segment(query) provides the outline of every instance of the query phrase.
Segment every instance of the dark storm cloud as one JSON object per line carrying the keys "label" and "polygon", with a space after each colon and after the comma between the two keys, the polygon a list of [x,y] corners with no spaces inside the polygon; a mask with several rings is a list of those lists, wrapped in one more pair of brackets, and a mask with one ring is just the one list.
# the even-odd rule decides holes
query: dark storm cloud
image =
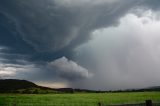
{"label": "dark storm cloud", "polygon": [[[95,29],[112,25],[117,24],[117,22],[120,16],[122,16],[130,7],[130,5],[128,5],[134,1],[131,0],[127,2],[117,2],[109,4],[104,2],[99,4],[91,5],[93,3],[86,5],[81,4],[75,8],[74,3],[72,6],[72,2],[71,0],[71,5],[67,6],[60,5],[56,4],[53,0],[40,0],[37,4],[37,1],[31,0],[23,1],[25,0],[15,0],[13,1],[1,1],[1,5],[0,6],[1,10],[1,14],[5,19],[8,22],[7,25],[10,24],[11,28],[6,29],[7,30],[3,33],[11,33],[11,31],[6,31],[9,29],[9,30],[13,29],[12,33],[15,32],[19,34],[20,35],[13,35],[17,37],[15,41],[13,37],[12,39],[13,45],[17,39],[17,42],[21,41],[22,47],[25,46],[26,50],[28,46],[28,51],[33,47],[39,52],[53,52],[67,48],[73,49],[74,46],[81,44],[86,41],[90,38],[89,33]],[[7,39],[8,37],[7,38],[3,36],[3,39]],[[4,34],[7,35],[7,36],[12,34]],[[19,45],[18,43],[17,46]]]}
{"label": "dark storm cloud", "polygon": [[[75,47],[89,40],[90,38],[90,33],[96,29],[97,29],[109,26],[117,25],[119,18],[125,14],[131,9],[136,6],[149,6],[150,8],[154,7],[158,7],[159,0],[148,1],[150,0],[120,0],[122,1],[117,0],[113,1],[107,0],[100,0],[100,2],[94,1],[92,2],[88,0],[81,1],[65,0],[60,1],[48,0],[39,0],[38,3],[34,0],[26,0],[28,1],[20,0],[14,0],[12,1],[1,1],[0,6],[0,31],[1,29],[0,43],[1,45],[10,46],[16,52],[30,54],[34,55],[32,59],[38,58],[42,58],[53,57],[53,59],[63,56],[64,51],[69,51],[65,54],[69,55],[71,50]],[[53,51],[56,56],[52,56]],[[46,56],[43,53],[45,52]],[[63,55],[58,55],[61,54]]]}
{"label": "dark storm cloud", "polygon": [[[33,67],[29,68],[27,66],[26,70],[32,70],[33,72],[29,71],[33,76],[28,75],[27,77],[32,80],[43,79],[52,79],[53,76],[56,80],[56,70],[52,72],[47,69],[48,68],[47,63],[51,66],[56,63],[56,60],[61,58],[64,56],[70,59],[73,59],[69,63],[76,63],[78,67],[74,67],[74,70],[69,69],[71,72],[65,70],[58,66],[60,74],[58,75],[66,79],[81,79],[85,78],[85,73],[89,72],[90,70],[85,69],[81,64],[84,64],[87,68],[88,62],[78,63],[74,62],[74,58],[75,55],[73,51],[75,48],[91,39],[91,33],[95,30],[112,26],[115,26],[119,24],[119,19],[132,10],[131,9],[136,8],[145,7],[157,10],[160,4],[159,0],[98,0],[81,0],[83,1],[75,0],[27,0],[4,0],[0,2],[0,45],[8,47],[8,49],[4,51],[0,51],[0,58],[3,59],[3,64],[11,63],[16,64],[20,64],[24,60],[26,65],[29,66],[33,63]],[[64,62],[68,67],[72,66],[72,65]],[[20,74],[16,77],[24,75]],[[81,59],[83,58],[77,57]]]}
{"label": "dark storm cloud", "polygon": [[[96,2],[92,3],[84,1],[82,2],[74,1],[70,0],[69,6],[62,0],[61,3],[55,2],[52,0],[39,0],[38,3],[34,0],[14,0],[12,1],[1,1],[0,6],[0,45],[6,46],[10,49],[3,54],[3,58],[7,58],[10,62],[14,63],[17,58],[24,60],[33,61],[52,61],[55,59],[63,57],[61,56],[66,56],[70,58],[74,55],[72,51],[75,47],[89,40],[90,38],[90,33],[95,29],[112,25],[116,25],[118,22],[118,18],[128,10],[125,8],[130,8],[128,4],[133,1],[125,2],[116,2],[108,4],[108,2],[104,2],[103,0],[99,3]],[[77,3],[80,5],[76,6],[76,4]]]}

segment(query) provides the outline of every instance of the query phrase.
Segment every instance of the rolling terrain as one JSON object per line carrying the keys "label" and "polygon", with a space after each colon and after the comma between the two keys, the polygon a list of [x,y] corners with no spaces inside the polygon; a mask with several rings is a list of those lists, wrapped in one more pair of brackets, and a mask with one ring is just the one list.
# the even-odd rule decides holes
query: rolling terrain
{"label": "rolling terrain", "polygon": [[12,79],[1,79],[0,82],[0,93],[12,93],[29,94],[41,94],[58,93],[76,93],[80,92],[87,93],[98,93],[115,92],[136,92],[153,91],[160,91],[160,86],[151,87],[140,89],[132,89],[124,90],[108,91],[97,91],[93,90],[81,89],[65,88],[58,88],[58,89],[46,87],[41,86],[37,85],[34,83],[26,80]]}

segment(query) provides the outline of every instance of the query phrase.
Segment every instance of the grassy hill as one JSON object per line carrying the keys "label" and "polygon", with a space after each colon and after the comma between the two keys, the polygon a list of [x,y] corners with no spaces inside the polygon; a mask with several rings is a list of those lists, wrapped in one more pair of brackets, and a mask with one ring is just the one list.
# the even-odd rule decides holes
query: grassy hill
{"label": "grassy hill", "polygon": [[55,89],[45,87],[39,86],[35,84],[32,82],[24,80],[12,79],[3,79],[5,80],[0,80],[0,93],[19,93],[30,94],[34,94],[43,93],[41,94],[48,93],[57,93],[60,92]]}
{"label": "grassy hill", "polygon": [[45,87],[37,85],[32,82],[26,80],[12,79],[0,79],[0,93],[15,93],[30,94],[40,94],[55,93],[67,93],[82,92],[98,92],[96,91],[81,89],[65,88],[54,89],[54,88]]}
{"label": "grassy hill", "polygon": [[29,94],[46,94],[55,93],[53,94],[58,93],[97,93],[114,92],[136,92],[153,91],[160,91],[160,86],[155,87],[151,87],[142,89],[132,89],[126,90],[110,91],[98,91],[82,89],[65,88],[61,88],[57,89],[51,88],[40,86],[37,85],[32,82],[24,80],[12,79],[0,79],[0,93],[12,93]]}

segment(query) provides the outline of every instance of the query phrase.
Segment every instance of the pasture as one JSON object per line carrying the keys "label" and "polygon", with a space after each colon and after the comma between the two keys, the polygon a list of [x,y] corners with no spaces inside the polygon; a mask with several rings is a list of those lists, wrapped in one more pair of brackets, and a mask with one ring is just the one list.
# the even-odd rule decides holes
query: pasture
{"label": "pasture", "polygon": [[160,102],[160,92],[133,92],[128,93],[87,93],[63,94],[0,94],[0,106],[97,106],[98,101],[99,102],[107,104],[118,104],[137,103],[144,103],[145,100],[150,99],[154,101],[152,102]]}

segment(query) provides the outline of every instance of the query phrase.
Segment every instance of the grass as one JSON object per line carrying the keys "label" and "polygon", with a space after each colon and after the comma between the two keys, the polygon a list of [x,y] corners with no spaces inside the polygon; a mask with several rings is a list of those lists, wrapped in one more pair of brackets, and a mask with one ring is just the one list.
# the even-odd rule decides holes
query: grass
{"label": "grass", "polygon": [[[107,104],[117,104],[136,103],[144,103],[145,100],[150,99],[154,101],[152,102],[160,102],[160,92],[136,92],[132,93],[96,93],[91,93],[77,94],[79,93],[73,94],[34,94],[0,94],[0,106],[97,106],[97,103],[100,102]],[[14,105],[15,104],[17,105]]]}

